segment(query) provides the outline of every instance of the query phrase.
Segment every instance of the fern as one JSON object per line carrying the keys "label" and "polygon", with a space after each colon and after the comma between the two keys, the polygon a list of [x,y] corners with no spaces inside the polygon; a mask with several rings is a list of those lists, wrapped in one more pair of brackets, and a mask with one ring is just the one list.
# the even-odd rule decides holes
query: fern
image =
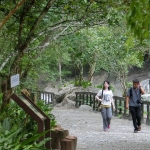
{"label": "fern", "polygon": [[43,146],[46,142],[50,140],[52,138],[45,138],[45,139],[38,143],[37,146],[38,147],[39,147]]}
{"label": "fern", "polygon": [[32,150],[30,149],[34,146],[31,145],[26,146],[23,150]]}
{"label": "fern", "polygon": [[16,145],[18,146],[14,147],[14,150],[19,150],[20,145]]}
{"label": "fern", "polygon": [[2,125],[3,129],[6,130],[10,130],[11,129],[11,125],[10,120],[8,117],[4,119]]}

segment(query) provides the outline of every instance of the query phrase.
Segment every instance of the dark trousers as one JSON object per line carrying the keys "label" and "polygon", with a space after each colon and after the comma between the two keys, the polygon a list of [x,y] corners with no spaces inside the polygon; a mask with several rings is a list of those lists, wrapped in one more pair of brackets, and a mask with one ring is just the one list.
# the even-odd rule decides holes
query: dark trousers
{"label": "dark trousers", "polygon": [[130,106],[129,109],[132,116],[133,124],[135,130],[139,129],[137,127],[141,125],[141,107],[136,107]]}

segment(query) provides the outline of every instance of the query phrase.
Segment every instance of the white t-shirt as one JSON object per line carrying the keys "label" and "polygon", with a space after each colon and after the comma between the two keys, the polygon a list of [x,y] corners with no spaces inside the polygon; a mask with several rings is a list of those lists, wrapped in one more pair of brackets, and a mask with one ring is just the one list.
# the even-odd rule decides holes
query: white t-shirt
{"label": "white t-shirt", "polygon": [[[113,96],[113,94],[111,90],[105,91],[107,90],[103,90],[103,95],[102,102],[100,102],[104,105],[111,105],[112,100]],[[100,90],[97,95],[100,96],[102,95],[102,90]]]}

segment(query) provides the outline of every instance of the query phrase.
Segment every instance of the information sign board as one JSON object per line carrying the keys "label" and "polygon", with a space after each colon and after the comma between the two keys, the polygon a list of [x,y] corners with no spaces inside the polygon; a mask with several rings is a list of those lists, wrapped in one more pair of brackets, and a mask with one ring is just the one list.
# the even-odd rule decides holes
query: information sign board
{"label": "information sign board", "polygon": [[15,74],[17,75],[11,76],[11,88],[16,86],[19,85],[20,79],[19,78],[19,74]]}

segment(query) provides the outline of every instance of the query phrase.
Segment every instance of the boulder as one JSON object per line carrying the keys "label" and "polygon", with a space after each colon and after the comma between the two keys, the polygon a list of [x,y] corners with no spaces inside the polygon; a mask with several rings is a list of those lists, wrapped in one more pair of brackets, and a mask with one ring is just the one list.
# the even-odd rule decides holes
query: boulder
{"label": "boulder", "polygon": [[70,108],[75,107],[75,102],[71,100],[70,100],[66,97],[65,97],[62,103],[62,106],[67,106],[67,108]]}
{"label": "boulder", "polygon": [[[86,88],[80,87],[74,87],[74,85],[70,84],[72,85],[70,85],[66,87],[62,87],[56,90],[56,88],[44,89],[48,92],[54,92],[55,94],[55,95],[52,102],[54,106],[59,107],[74,108],[75,108],[76,98],[75,92],[89,92],[98,93],[99,89],[97,88],[90,87]],[[91,110],[91,107],[90,108]]]}
{"label": "boulder", "polygon": [[70,94],[66,95],[66,96],[69,100],[76,101],[76,97],[75,93]]}
{"label": "boulder", "polygon": [[53,106],[56,107],[62,107],[62,103],[58,103],[57,105],[57,103]]}
{"label": "boulder", "polygon": [[144,98],[141,100],[146,101],[150,101],[150,94],[145,94],[140,97]]}
{"label": "boulder", "polygon": [[62,102],[66,95],[68,96],[66,97],[70,100],[75,101],[76,99],[75,92],[84,91],[88,91],[88,90],[81,87],[64,87],[60,90],[59,88],[60,91],[59,92],[55,94],[54,99],[54,100],[53,104],[60,103]]}
{"label": "boulder", "polygon": [[57,90],[59,91],[64,90],[69,90],[75,87],[73,86],[75,85],[71,84],[65,87],[61,87]]}
{"label": "boulder", "polygon": [[71,100],[69,100],[66,96],[61,103],[55,105],[55,107],[60,107],[71,108],[75,108],[75,102]]}
{"label": "boulder", "polygon": [[53,92],[51,93],[57,94],[58,93],[58,89],[57,88],[53,88],[47,87],[43,90],[47,92]]}
{"label": "boulder", "polygon": [[66,94],[66,91],[62,91],[58,92],[56,95],[55,93],[54,99],[56,100],[53,100],[57,102],[55,103],[61,103],[63,100]]}
{"label": "boulder", "polygon": [[89,87],[88,86],[87,91],[95,93],[98,93],[100,89],[99,88]]}
{"label": "boulder", "polygon": [[92,111],[92,107],[87,105],[81,105],[79,108],[79,110],[84,111]]}

